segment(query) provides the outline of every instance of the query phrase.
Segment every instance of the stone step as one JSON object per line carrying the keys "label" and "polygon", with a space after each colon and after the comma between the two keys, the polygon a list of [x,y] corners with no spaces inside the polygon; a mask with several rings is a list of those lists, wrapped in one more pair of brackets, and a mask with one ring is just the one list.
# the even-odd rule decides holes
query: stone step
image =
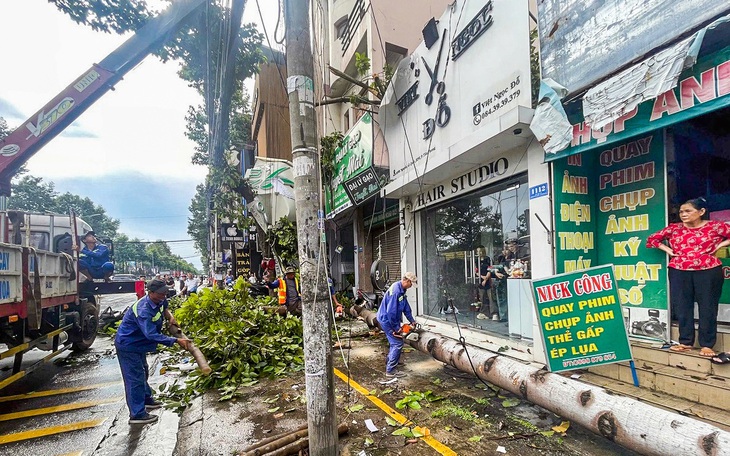
{"label": "stone step", "polygon": [[[730,382],[727,378],[708,373],[702,373],[664,364],[645,361],[640,361],[635,363],[640,386],[645,389],[671,395],[701,404],[724,409],[730,409]],[[617,363],[608,365],[594,367],[589,369],[590,372],[626,383],[633,384],[632,374],[629,363]],[[729,367],[725,365],[716,367]],[[727,375],[727,371],[723,372]]]}
{"label": "stone step", "polygon": [[671,411],[690,416],[713,425],[726,431],[730,431],[730,412],[719,408],[697,403],[658,391],[652,391],[646,388],[633,386],[633,381],[627,383],[590,372],[581,374],[580,381],[602,387],[617,394],[634,398],[640,401]]}
{"label": "stone step", "polygon": [[672,351],[667,348],[662,348],[657,344],[652,344],[641,342],[632,342],[632,353],[636,362],[644,362],[655,363],[679,368],[679,369],[727,378],[730,382],[730,365],[720,365],[712,364],[709,358],[701,357],[698,349],[688,352],[676,352]]}
{"label": "stone step", "polygon": [[[730,352],[730,332],[725,332],[730,330],[727,326],[718,326],[717,340],[716,345],[713,347],[716,352],[727,351],[725,352]],[[677,326],[673,324],[671,328],[670,334],[671,340],[678,341],[679,337],[679,332]],[[699,344],[695,341],[695,347],[699,348]]]}

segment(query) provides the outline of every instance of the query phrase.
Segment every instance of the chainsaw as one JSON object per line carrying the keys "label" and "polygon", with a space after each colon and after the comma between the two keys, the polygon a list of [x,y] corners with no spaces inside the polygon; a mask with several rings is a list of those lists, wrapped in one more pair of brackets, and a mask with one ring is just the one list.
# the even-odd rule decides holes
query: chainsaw
{"label": "chainsaw", "polygon": [[412,325],[408,323],[403,324],[397,334],[405,340],[414,342],[419,340],[419,334],[414,330],[420,329],[420,324]]}

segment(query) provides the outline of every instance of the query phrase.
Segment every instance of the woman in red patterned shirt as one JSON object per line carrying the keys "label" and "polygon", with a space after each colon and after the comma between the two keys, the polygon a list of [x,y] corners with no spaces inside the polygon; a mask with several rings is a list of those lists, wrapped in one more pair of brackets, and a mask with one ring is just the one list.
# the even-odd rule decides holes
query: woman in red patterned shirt
{"label": "woman in red patterned shirt", "polygon": [[679,331],[679,344],[671,347],[673,351],[691,351],[695,341],[694,320],[694,302],[698,303],[699,322],[697,338],[701,348],[700,355],[704,357],[716,357],[713,347],[716,342],[717,317],[719,300],[723,284],[721,261],[713,255],[720,249],[730,245],[730,227],[727,223],[702,219],[707,214],[707,202],[703,197],[688,201],[680,206],[679,215],[681,223],[672,224],[648,237],[646,247],[657,248],[669,254],[668,273],[670,284],[670,301],[672,308],[678,319]]}

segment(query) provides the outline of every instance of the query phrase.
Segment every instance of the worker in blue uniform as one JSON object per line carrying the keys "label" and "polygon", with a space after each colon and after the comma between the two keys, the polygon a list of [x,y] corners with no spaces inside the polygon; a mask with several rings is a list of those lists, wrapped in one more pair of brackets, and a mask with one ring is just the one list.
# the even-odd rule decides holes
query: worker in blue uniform
{"label": "worker in blue uniform", "polygon": [[391,378],[403,377],[405,374],[396,370],[400,357],[404,343],[402,336],[400,333],[402,318],[403,314],[413,326],[416,323],[406,296],[406,291],[413,286],[417,285],[417,276],[412,272],[406,272],[400,281],[393,283],[385,294],[377,313],[377,318],[381,328],[385,334],[389,342],[390,346],[386,361],[386,377]]}
{"label": "worker in blue uniform", "polygon": [[157,422],[157,415],[150,415],[148,411],[160,408],[162,404],[153,398],[151,389],[148,383],[149,369],[146,358],[147,353],[157,350],[158,344],[171,346],[177,343],[187,351],[190,343],[189,339],[174,338],[162,334],[163,315],[173,326],[178,324],[168,308],[167,294],[169,289],[163,280],[153,279],[147,285],[148,293],[127,310],[118,329],[115,340],[115,345],[124,383],[126,400],[130,413],[129,424],[147,424]]}
{"label": "worker in blue uniform", "polygon": [[83,238],[84,247],[79,252],[79,272],[87,277],[88,282],[94,279],[103,279],[108,282],[114,271],[113,263],[110,262],[109,250],[107,246],[98,242],[93,231],[88,231]]}

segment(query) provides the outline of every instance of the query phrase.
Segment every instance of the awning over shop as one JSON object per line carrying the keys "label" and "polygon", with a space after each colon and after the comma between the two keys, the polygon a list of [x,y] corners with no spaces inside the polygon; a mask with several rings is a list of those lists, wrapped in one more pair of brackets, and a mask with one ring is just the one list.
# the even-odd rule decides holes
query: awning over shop
{"label": "awning over shop", "polygon": [[[663,50],[590,89],[583,98],[565,106],[566,118],[554,105],[555,94],[543,95],[530,127],[546,149],[545,160],[551,161],[598,147],[603,147],[649,131],[665,127],[730,105],[730,15],[714,22],[691,37]],[[572,125],[572,138],[566,138],[566,124]],[[710,52],[700,55],[700,50],[710,48]],[[702,47],[709,42],[713,45]]]}

